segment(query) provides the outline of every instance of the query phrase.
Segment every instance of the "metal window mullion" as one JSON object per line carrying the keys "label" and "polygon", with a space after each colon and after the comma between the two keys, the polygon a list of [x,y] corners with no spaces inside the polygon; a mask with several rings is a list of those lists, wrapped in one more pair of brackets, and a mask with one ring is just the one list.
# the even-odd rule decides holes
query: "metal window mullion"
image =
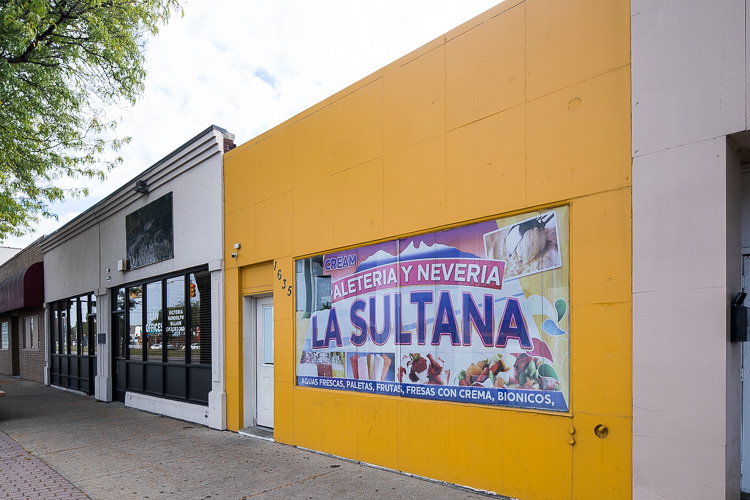
{"label": "metal window mullion", "polygon": [[[161,332],[162,358],[162,364],[166,363],[165,362],[166,351],[167,329],[168,301],[168,297],[167,290],[169,277],[161,280],[162,308],[162,328]],[[162,394],[166,394],[165,386],[166,378],[165,367],[162,370]]]}
{"label": "metal window mullion", "polygon": [[124,329],[120,334],[123,341],[122,341],[125,347],[125,359],[130,361],[130,339],[129,335],[130,327],[130,316],[129,307],[130,309],[129,287],[124,287],[125,295],[124,300],[125,308],[123,313],[124,321]]}
{"label": "metal window mullion", "polygon": [[62,328],[61,301],[59,301],[55,303],[56,305],[56,312],[57,314],[55,319],[57,332],[57,355],[63,354],[64,348],[65,337]]}
{"label": "metal window mullion", "polygon": [[[77,346],[76,353],[79,357],[82,353],[82,338],[83,334],[82,329],[82,318],[81,311],[82,313],[81,302],[81,295],[76,298],[76,340]],[[78,366],[79,370],[79,377],[81,367],[79,362]]]}
{"label": "metal window mullion", "polygon": [[[184,382],[183,380],[186,402],[190,397],[190,372],[189,367],[192,361],[192,353],[190,348],[192,344],[192,340],[191,328],[192,328],[190,288],[191,282],[190,276],[195,273],[185,273],[185,290],[184,313],[185,320],[184,322],[185,359],[183,360],[184,366]],[[196,284],[196,293],[197,291],[197,282]]]}
{"label": "metal window mullion", "polygon": [[[191,347],[194,340],[192,333],[192,307],[191,298],[189,293],[191,282],[190,276],[196,273],[188,273],[186,276],[186,290],[185,313],[185,349],[186,353],[184,362],[185,362],[186,367],[192,363],[192,351]],[[186,385],[186,397],[189,393],[188,388]],[[186,384],[188,379],[187,372],[187,367],[186,370]],[[196,282],[196,294],[197,292],[197,280]]]}
{"label": "metal window mullion", "polygon": [[[140,286],[142,295],[141,299],[142,305],[141,317],[142,333],[142,361],[144,364],[149,361],[148,342],[149,335],[147,321],[148,299],[148,284],[143,282]],[[145,372],[145,368],[143,381],[145,390],[146,385]]]}
{"label": "metal window mullion", "polygon": [[66,345],[65,352],[66,355],[70,355],[71,353],[70,316],[70,299],[64,299],[65,311],[64,317],[65,319],[65,341]]}

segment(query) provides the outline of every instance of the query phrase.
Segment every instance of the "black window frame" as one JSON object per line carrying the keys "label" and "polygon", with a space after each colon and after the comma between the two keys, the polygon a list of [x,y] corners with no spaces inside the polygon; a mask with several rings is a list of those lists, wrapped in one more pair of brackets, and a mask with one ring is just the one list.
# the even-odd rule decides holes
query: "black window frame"
{"label": "black window frame", "polygon": [[[211,290],[210,270],[204,265],[171,273],[150,277],[120,285],[111,289],[111,319],[113,323],[112,333],[116,330],[114,323],[122,317],[124,324],[123,333],[125,339],[112,338],[113,348],[112,353],[113,363],[124,362],[125,370],[121,376],[125,376],[125,385],[117,384],[125,388],[125,392],[134,392],[193,404],[208,405],[208,393],[211,389],[212,377],[212,363],[193,362],[193,353],[190,347],[193,338],[192,329],[190,286],[190,275],[204,273],[209,274],[207,304],[213,317],[213,309],[210,296]],[[182,296],[183,300],[184,356],[178,361],[170,361],[167,346],[167,323],[168,319],[167,280],[179,277],[183,278]],[[160,357],[156,357],[154,350],[147,349],[148,301],[148,284],[161,283],[161,342]],[[131,355],[130,328],[131,317],[130,309],[131,305],[130,288],[141,287],[141,358],[132,359]],[[124,291],[124,303],[118,308],[118,298],[120,289]],[[213,347],[213,332],[209,333],[211,339],[208,360]],[[116,399],[122,399],[125,393],[116,388],[122,394],[116,394]],[[179,380],[179,372],[183,372],[183,380]]]}
{"label": "black window frame", "polygon": [[[47,347],[50,359],[50,372],[52,385],[81,391],[87,394],[93,394],[96,371],[96,348],[92,349],[96,344],[96,329],[91,327],[90,317],[97,312],[91,312],[91,304],[96,302],[96,295],[93,291],[86,293],[73,295],[66,298],[48,302],[46,316],[50,333],[50,341]],[[85,315],[88,326],[86,333],[88,348],[86,353],[82,353],[83,319]],[[71,332],[70,312],[74,300],[76,317],[75,332]],[[81,309],[82,298],[86,299],[86,312]]]}

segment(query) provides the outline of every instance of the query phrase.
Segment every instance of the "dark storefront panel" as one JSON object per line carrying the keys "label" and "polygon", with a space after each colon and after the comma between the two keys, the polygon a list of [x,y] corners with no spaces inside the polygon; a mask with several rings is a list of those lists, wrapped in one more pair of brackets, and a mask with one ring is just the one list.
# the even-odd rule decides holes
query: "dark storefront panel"
{"label": "dark storefront panel", "polygon": [[211,369],[210,365],[202,365],[198,366],[192,366],[188,368],[188,377],[192,382],[188,385],[189,391],[188,397],[193,400],[208,404],[208,394],[211,389]]}
{"label": "dark storefront panel", "polygon": [[115,372],[113,376],[116,397],[115,399],[120,401],[124,401],[124,395],[126,391],[126,381],[125,377],[126,371],[126,361],[123,359],[118,359],[115,363]]}
{"label": "dark storefront panel", "polygon": [[208,405],[208,394],[211,389],[211,281],[209,271],[202,269],[132,284],[113,291],[113,356],[116,369],[113,375],[114,398],[123,402],[126,391],[130,391],[203,405]]}
{"label": "dark storefront panel", "polygon": [[143,374],[144,368],[142,363],[136,362],[126,362],[127,374],[126,373],[127,384],[127,391],[143,392],[144,389],[143,384]]}
{"label": "dark storefront panel", "polygon": [[92,320],[96,312],[96,298],[92,293],[51,303],[49,307],[49,314],[50,336],[52,340],[50,346],[51,364],[51,384],[75,390],[90,394],[94,394],[94,382],[96,374],[96,322]]}
{"label": "dark storefront panel", "polygon": [[163,372],[164,368],[162,364],[145,364],[146,374],[146,385],[145,392],[159,396],[163,395]]}
{"label": "dark storefront panel", "polygon": [[166,383],[165,387],[166,395],[170,397],[183,399],[187,397],[186,386],[187,373],[184,366],[172,366],[166,365]]}

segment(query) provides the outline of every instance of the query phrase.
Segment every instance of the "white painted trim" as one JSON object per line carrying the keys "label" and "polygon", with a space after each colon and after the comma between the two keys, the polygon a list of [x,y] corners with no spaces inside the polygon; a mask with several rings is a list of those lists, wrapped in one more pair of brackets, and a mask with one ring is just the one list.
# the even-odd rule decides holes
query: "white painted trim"
{"label": "white painted trim", "polygon": [[95,398],[101,401],[110,402],[113,400],[112,379],[112,353],[113,345],[112,332],[111,293],[106,289],[100,289],[97,295],[97,335],[102,334],[106,335],[107,341],[103,344],[98,344],[98,338],[96,339],[97,343],[96,353],[97,357],[97,374],[95,378]]}
{"label": "white painted trim", "polygon": [[242,427],[251,427],[256,425],[256,416],[257,414],[255,396],[255,379],[254,375],[256,371],[255,319],[255,303],[258,296],[243,296],[242,307],[243,305],[242,352],[242,357],[243,389],[242,393],[243,401],[243,423]]}
{"label": "white painted trim", "polygon": [[242,338],[242,353],[243,389],[242,393],[243,401],[243,423],[242,427],[252,427],[257,425],[256,392],[257,388],[255,376],[257,372],[257,351],[255,334],[256,330],[256,316],[255,312],[257,299],[268,298],[273,298],[273,294],[263,293],[263,294],[243,296],[242,307],[243,305],[242,315],[243,319]]}
{"label": "white painted trim", "polygon": [[212,349],[212,389],[208,395],[210,414],[208,423],[209,427],[219,430],[226,430],[226,401],[225,378],[225,344],[224,321],[224,290],[223,269],[219,268],[211,271],[212,329],[211,341]]}
{"label": "white painted trim", "polygon": [[239,433],[238,434],[252,438],[269,442],[276,442],[274,438],[259,436],[255,434],[241,430],[237,432]]}
{"label": "white painted trim", "polygon": [[56,247],[109,217],[140,199],[142,195],[133,192],[132,186],[136,180],[142,179],[147,181],[151,191],[157,190],[160,186],[167,184],[186,171],[205,162],[214,156],[223,152],[223,142],[225,131],[217,127],[211,126],[139,175],[56,231],[44,238],[39,244],[45,254]]}
{"label": "white painted trim", "polygon": [[126,392],[125,399],[125,406],[148,412],[162,415],[206,426],[209,425],[211,411],[208,406],[198,405],[151,396],[138,393]]}
{"label": "white painted trim", "polygon": [[74,389],[64,387],[52,384],[50,384],[50,387],[68,392],[69,392],[83,396],[89,396],[89,394],[85,393],[85,392]]}

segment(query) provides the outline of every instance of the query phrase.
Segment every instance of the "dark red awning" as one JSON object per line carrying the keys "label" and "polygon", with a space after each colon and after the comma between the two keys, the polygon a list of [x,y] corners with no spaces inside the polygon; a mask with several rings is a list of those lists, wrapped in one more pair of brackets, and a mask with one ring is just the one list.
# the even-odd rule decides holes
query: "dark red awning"
{"label": "dark red awning", "polygon": [[42,262],[38,262],[0,282],[0,313],[23,308],[40,307],[43,305],[44,297],[44,275]]}

